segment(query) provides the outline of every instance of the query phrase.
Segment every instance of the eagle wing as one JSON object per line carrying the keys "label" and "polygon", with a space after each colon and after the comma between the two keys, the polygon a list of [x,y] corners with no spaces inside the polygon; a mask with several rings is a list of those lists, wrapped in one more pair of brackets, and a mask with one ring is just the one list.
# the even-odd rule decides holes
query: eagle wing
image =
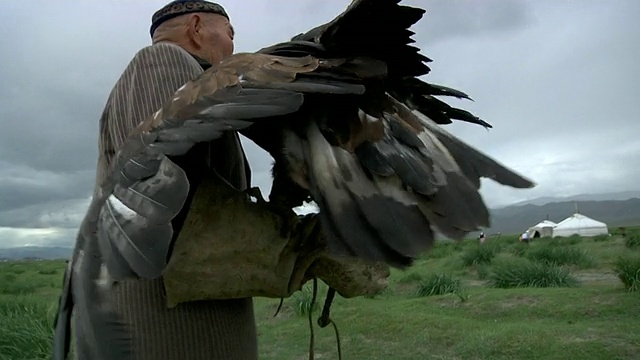
{"label": "eagle wing", "polygon": [[489,212],[479,192],[481,178],[489,178],[508,187],[525,188],[534,186],[533,182],[518,174],[452,135],[441,126],[458,120],[491,128],[490,124],[465,110],[450,106],[437,97],[444,96],[469,99],[468,95],[458,90],[426,82],[419,78],[430,73],[429,60],[415,45],[410,28],[425,14],[423,9],[400,5],[398,0],[356,0],[340,15],[330,22],[298,35],[290,41],[265,48],[258,52],[291,57],[312,56],[322,59],[325,67],[301,76],[308,77],[318,74],[365,85],[364,95],[314,98],[307,96],[303,108],[296,112],[297,119],[278,125],[279,138],[273,134],[273,124],[259,124],[240,131],[274,156],[274,180],[269,200],[299,206],[308,192],[319,207],[324,232],[333,251],[403,267],[410,265],[415,257],[434,243],[434,229],[451,238],[460,238],[470,232],[490,225]]}
{"label": "eagle wing", "polygon": [[411,265],[413,259],[433,245],[435,229],[450,237],[458,238],[469,232],[489,225],[489,213],[479,191],[480,177],[487,177],[505,185],[522,188],[531,187],[533,183],[458,139],[439,125],[459,120],[490,127],[487,123],[466,111],[449,106],[435,96],[469,97],[460,91],[422,81],[419,77],[429,72],[428,59],[412,43],[410,27],[422,17],[424,10],[401,5],[395,0],[356,0],[336,19],[285,42],[251,53],[235,54],[186,84],[157,112],[138,127],[120,151],[111,177],[104,184],[99,201],[104,201],[98,220],[99,244],[112,273],[123,276],[158,277],[164,268],[173,232],[170,221],[182,209],[190,185],[184,172],[170,160],[171,156],[182,155],[196,143],[213,140],[226,131],[240,131],[274,156],[274,187],[269,200],[290,206],[310,197],[319,205],[321,222],[331,250],[400,267]]}
{"label": "eagle wing", "polygon": [[163,107],[139,125],[131,134],[118,152],[111,171],[93,201],[102,204],[97,218],[97,238],[110,273],[116,279],[133,275],[145,278],[156,278],[164,269],[173,233],[171,221],[181,210],[186,200],[190,185],[185,172],[172,161],[171,157],[185,154],[195,143],[216,140],[226,131],[237,131],[262,121],[266,122],[298,111],[303,104],[305,93],[326,94],[358,94],[364,91],[363,85],[344,83],[330,79],[326,81],[311,81],[298,79],[298,74],[315,71],[321,61],[310,56],[293,59],[265,54],[238,54],[221,63],[218,67],[211,68],[179,89]]}
{"label": "eagle wing", "polygon": [[[441,125],[458,120],[489,127],[488,123],[466,111],[446,104],[438,96],[469,98],[466,93],[419,79],[430,72],[429,59],[415,46],[410,29],[424,14],[423,9],[399,5],[399,0],[354,0],[349,7],[332,21],[286,41],[251,53],[235,54],[185,84],[157,112],[142,122],[131,134],[116,155],[109,174],[95,194],[79,232],[76,249],[87,246],[83,256],[100,259],[110,277],[116,280],[128,277],[157,278],[164,270],[174,230],[170,222],[185,205],[190,185],[185,172],[170,159],[184,154],[197,143],[214,140],[227,131],[240,131],[272,155],[275,161],[270,202],[290,207],[312,198],[319,206],[322,229],[331,251],[404,268],[433,244],[435,230],[455,239],[489,224],[489,213],[479,191],[481,177],[515,188],[529,188],[535,184],[447,132]],[[56,322],[55,359],[62,359],[68,351],[69,320],[72,306],[89,306],[89,297],[71,297],[71,270],[67,271]],[[93,306],[97,313],[90,317],[112,332],[105,336],[117,343],[121,333],[111,314]],[[73,293],[94,292],[92,283],[105,269],[97,267]],[[116,358],[122,358],[130,344],[126,341],[112,348]],[[73,261],[82,263],[77,249]]]}

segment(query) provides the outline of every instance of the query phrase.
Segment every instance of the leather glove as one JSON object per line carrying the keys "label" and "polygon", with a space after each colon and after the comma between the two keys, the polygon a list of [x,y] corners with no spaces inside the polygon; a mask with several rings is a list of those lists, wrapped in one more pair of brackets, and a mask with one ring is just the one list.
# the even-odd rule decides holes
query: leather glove
{"label": "leather glove", "polygon": [[267,202],[252,202],[246,192],[235,189],[216,174],[206,176],[199,185],[180,233],[176,240],[163,276],[168,306],[172,307],[182,302],[202,300],[254,297],[287,298],[315,276],[324,281],[344,297],[375,294],[385,289],[388,272],[386,266],[365,263],[359,259],[339,257],[328,254],[316,214],[298,216],[292,211],[288,214],[274,213]]}

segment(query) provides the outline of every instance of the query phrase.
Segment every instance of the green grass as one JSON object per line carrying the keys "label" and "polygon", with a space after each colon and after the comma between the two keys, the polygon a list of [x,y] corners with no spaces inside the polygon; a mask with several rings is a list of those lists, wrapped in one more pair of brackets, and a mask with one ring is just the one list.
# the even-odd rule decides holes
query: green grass
{"label": "green grass", "polygon": [[318,286],[318,290],[315,303],[313,301],[313,294],[312,287],[311,283],[306,283],[302,290],[297,292],[292,295],[292,300],[294,304],[294,311],[298,316],[308,315],[310,311],[317,311],[320,307],[318,299],[322,299],[323,293],[326,293],[326,291],[321,291],[325,288]]}
{"label": "green grass", "polygon": [[500,250],[500,246],[496,244],[488,243],[483,244],[479,244],[469,247],[465,252],[462,257],[463,265],[468,266],[490,264],[495,256]]}
{"label": "green grass", "polygon": [[433,248],[426,256],[431,259],[445,258],[450,256],[463,250],[463,244],[456,242],[438,242]]}
{"label": "green grass", "polygon": [[634,249],[640,249],[640,233],[632,233],[625,236],[625,245],[627,248]]}
{"label": "green grass", "polygon": [[432,274],[424,278],[420,283],[417,289],[416,294],[421,297],[449,294],[456,294],[461,292],[461,280],[451,275],[442,273],[443,274]]}
{"label": "green grass", "polygon": [[540,247],[534,250],[531,250],[524,255],[532,261],[541,262],[547,264],[560,266],[565,265],[573,265],[582,268],[590,268],[595,267],[596,264],[594,259],[584,250],[578,247],[568,246],[559,247],[557,246],[548,246],[544,247]]}
{"label": "green grass", "polygon": [[50,340],[53,333],[52,327],[56,309],[53,303],[27,297],[18,297],[14,298],[0,298],[0,328],[0,359],[46,359],[50,353]]}
{"label": "green grass", "polygon": [[0,263],[0,295],[30,295],[35,294],[48,295],[57,294],[59,286],[62,284],[62,278],[65,266],[64,262],[54,261],[41,261],[35,262],[20,261],[16,262],[10,262]]}
{"label": "green grass", "polygon": [[[640,352],[639,291],[630,291],[639,284],[640,252],[625,246],[630,232],[606,238],[536,239],[527,245],[518,243],[517,237],[490,238],[481,246],[474,240],[438,243],[430,253],[406,271],[392,270],[388,290],[372,298],[346,299],[336,296],[330,315],[339,328],[343,359],[383,359],[387,360],[414,359],[559,359],[635,359]],[[52,321],[65,264],[61,262],[0,263],[0,360],[48,359]],[[308,359],[309,332],[307,315],[311,307],[311,282],[303,290],[285,300],[281,311],[274,317],[279,299],[254,299],[261,360]],[[315,327],[315,352],[318,359],[337,359],[335,336],[331,327],[320,329]],[[326,286],[320,283],[316,305],[312,313],[315,324],[326,293]],[[498,278],[505,286],[495,286]],[[584,258],[590,259],[587,267]]]}
{"label": "green grass", "polygon": [[640,254],[626,254],[621,256],[614,262],[614,270],[619,279],[630,292],[640,292]]}
{"label": "green grass", "polygon": [[496,263],[489,278],[491,287],[502,288],[531,287],[538,287],[542,288],[553,287],[574,287],[578,285],[577,279],[572,275],[568,269],[553,262],[533,262],[523,258],[504,260]]}

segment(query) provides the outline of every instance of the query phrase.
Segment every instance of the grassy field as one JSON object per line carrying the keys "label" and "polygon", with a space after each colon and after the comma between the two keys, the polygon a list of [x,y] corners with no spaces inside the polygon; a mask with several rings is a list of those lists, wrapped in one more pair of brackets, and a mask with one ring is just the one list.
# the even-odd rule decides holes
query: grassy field
{"label": "grassy field", "polygon": [[[622,233],[592,238],[539,239],[528,245],[519,244],[515,237],[490,238],[483,246],[472,240],[456,243],[439,243],[429,255],[405,272],[393,271],[387,291],[373,298],[345,299],[338,297],[332,307],[332,317],[339,327],[343,359],[637,359],[640,349],[640,230],[632,229]],[[63,262],[41,261],[0,263],[0,359],[48,359],[52,322],[64,267]],[[308,359],[309,330],[306,311],[309,307],[310,289],[306,289],[287,300],[278,316],[273,317],[279,300],[256,298],[256,307],[261,359]],[[316,359],[337,359],[335,336],[331,327],[320,329],[315,327]],[[326,289],[321,287],[319,302],[323,302]],[[320,315],[318,308],[313,314],[314,320]]]}

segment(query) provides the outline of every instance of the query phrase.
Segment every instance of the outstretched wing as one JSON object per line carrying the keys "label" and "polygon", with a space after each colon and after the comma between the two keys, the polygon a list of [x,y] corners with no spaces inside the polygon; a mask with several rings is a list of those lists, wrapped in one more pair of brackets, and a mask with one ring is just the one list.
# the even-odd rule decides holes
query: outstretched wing
{"label": "outstretched wing", "polygon": [[300,140],[309,174],[310,190],[319,206],[325,232],[331,237],[330,245],[337,251],[402,267],[410,265],[413,259],[433,245],[435,229],[452,238],[460,238],[469,232],[490,225],[489,213],[479,192],[479,177],[488,177],[506,185],[517,187],[530,187],[531,182],[455,138],[430,119],[387,94],[385,110],[375,115],[365,107],[355,108],[352,129],[368,129],[366,134],[361,130],[344,132],[346,141],[338,142],[330,136],[332,127],[312,123]]}
{"label": "outstretched wing", "polygon": [[[190,185],[184,171],[170,159],[185,153],[197,143],[214,140],[226,131],[242,131],[275,158],[272,200],[292,207],[309,196],[319,204],[323,230],[331,250],[404,268],[434,242],[434,228],[454,239],[489,223],[489,213],[478,191],[482,176],[516,188],[532,187],[533,183],[456,138],[440,126],[459,120],[490,127],[487,123],[468,112],[448,105],[437,96],[469,97],[461,91],[425,82],[419,78],[429,72],[428,60],[412,43],[410,27],[424,15],[423,9],[399,5],[399,0],[354,0],[347,10],[330,22],[295,37],[290,41],[265,48],[254,54],[236,54],[184,85],[160,110],[141,123],[119,150],[105,181],[99,186],[81,228],[78,242],[87,242],[91,251],[85,254],[93,260],[90,274],[72,290],[73,275],[67,270],[56,325],[54,358],[62,358],[68,353],[71,306],[92,306],[90,320],[98,323],[79,325],[104,328],[109,340],[95,346],[113,346],[114,357],[124,357],[130,344],[120,337],[119,325],[103,307],[93,305],[99,285],[93,283],[102,273],[95,260],[100,259],[114,280],[130,277],[155,278],[163,273],[174,232],[170,222],[184,206]],[[74,257],[85,247],[78,243]]]}
{"label": "outstretched wing", "polygon": [[111,275],[117,279],[133,275],[145,278],[156,278],[164,269],[173,233],[171,221],[183,207],[189,190],[189,182],[183,170],[170,160],[172,156],[182,155],[198,142],[216,140],[223,132],[241,130],[256,122],[267,121],[298,111],[302,105],[305,93],[324,94],[361,94],[365,91],[362,85],[347,83],[332,79],[314,80],[300,78],[299,74],[311,72],[319,68],[319,60],[311,57],[291,59],[272,55],[258,54],[238,54],[224,61],[217,67],[209,69],[179,89],[161,109],[143,122],[135,129],[119,151],[110,173],[93,200],[102,204],[98,217],[98,238],[102,253]]}
{"label": "outstretched wing", "polygon": [[271,138],[264,138],[261,123],[242,132],[258,144],[275,152],[274,181],[270,198],[296,205],[303,200],[301,196],[294,201],[291,183],[309,191],[319,206],[324,232],[329,238],[329,246],[338,252],[384,262],[400,267],[410,265],[415,257],[429,248],[433,242],[435,229],[452,238],[460,238],[469,232],[490,225],[489,213],[479,191],[481,177],[490,178],[502,184],[518,188],[532,187],[533,183],[458,139],[439,125],[459,120],[487,127],[492,126],[467,111],[448,105],[437,96],[469,97],[463,92],[443,86],[428,83],[418,78],[430,72],[427,63],[431,61],[414,46],[410,27],[422,17],[424,10],[399,4],[398,0],[356,0],[339,16],[330,22],[295,37],[291,41],[264,48],[259,52],[292,57],[312,55],[322,59],[331,59],[334,63],[325,70],[337,78],[366,85],[364,95],[323,98],[299,112],[305,119],[282,126],[282,144],[279,155],[274,149]]}
{"label": "outstretched wing", "polygon": [[[190,185],[183,171],[171,161],[171,156],[182,155],[196,143],[215,139],[225,131],[241,131],[274,156],[279,172],[275,174],[273,199],[301,200],[292,198],[309,194],[319,204],[323,227],[332,249],[368,259],[384,261],[394,266],[404,267],[432,244],[434,227],[453,238],[490,224],[488,211],[478,191],[480,177],[488,177],[508,186],[529,187],[531,182],[455,138],[439,126],[456,119],[487,126],[486,122],[461,109],[453,108],[435,97],[441,95],[466,98],[466,93],[427,83],[417,77],[429,72],[426,62],[430,61],[412,43],[410,27],[421,18],[424,10],[399,5],[397,0],[357,0],[335,20],[287,42],[263,49],[254,54],[236,54],[184,85],[159,111],[141,124],[119,152],[111,175],[102,187],[102,194],[95,200],[104,202],[98,218],[99,242],[110,271],[115,277],[133,274],[147,278],[159,276],[163,270],[173,233],[170,222],[184,205]],[[278,180],[295,185],[300,192],[276,184]]]}

